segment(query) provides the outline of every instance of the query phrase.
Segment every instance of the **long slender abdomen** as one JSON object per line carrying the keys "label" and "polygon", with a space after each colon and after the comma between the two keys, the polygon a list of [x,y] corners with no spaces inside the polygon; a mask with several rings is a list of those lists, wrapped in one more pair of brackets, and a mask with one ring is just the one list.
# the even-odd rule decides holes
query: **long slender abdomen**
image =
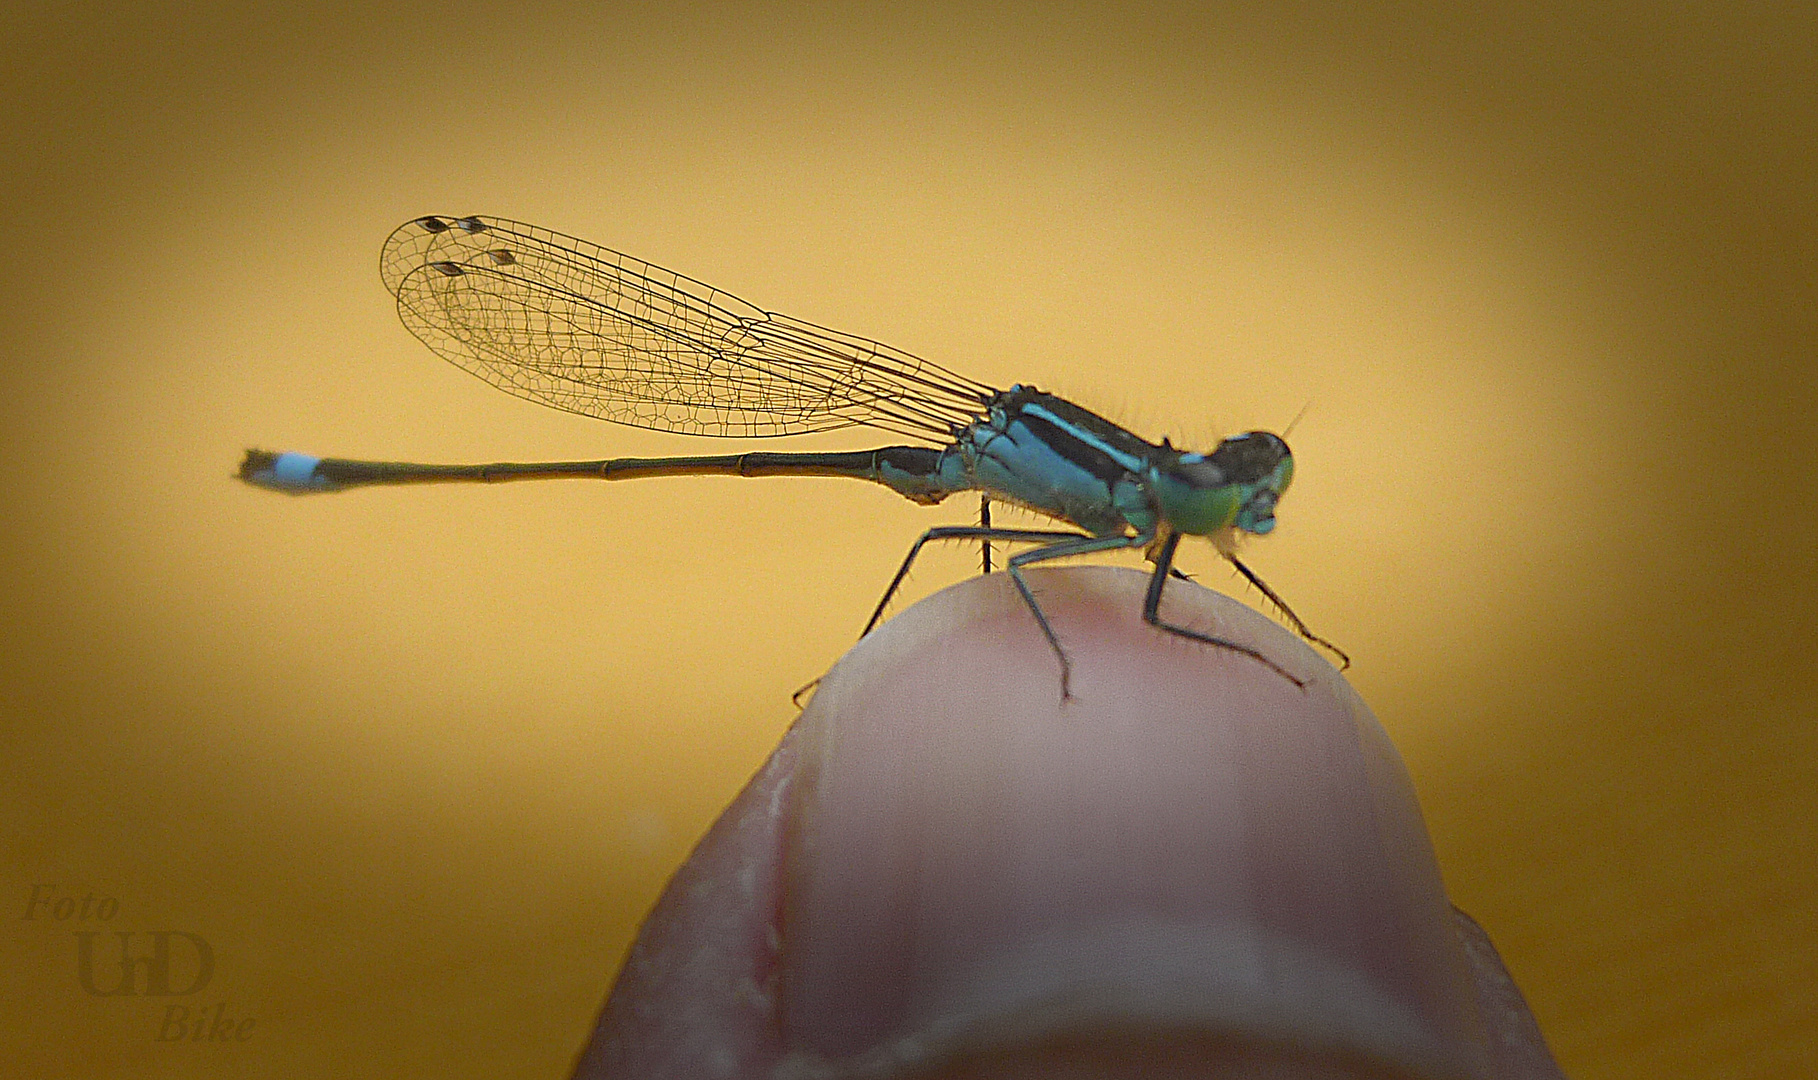
{"label": "long slender abdomen", "polygon": [[789,453],[755,452],[731,455],[625,458],[572,462],[461,464],[427,464],[312,457],[304,454],[248,450],[241,464],[238,477],[248,483],[289,494],[324,493],[365,486],[437,483],[492,483],[539,479],[594,479],[615,480],[697,475],[846,477],[880,483],[918,503],[932,504],[970,485],[950,467],[950,452],[915,446],[894,446],[862,451],[827,453]]}

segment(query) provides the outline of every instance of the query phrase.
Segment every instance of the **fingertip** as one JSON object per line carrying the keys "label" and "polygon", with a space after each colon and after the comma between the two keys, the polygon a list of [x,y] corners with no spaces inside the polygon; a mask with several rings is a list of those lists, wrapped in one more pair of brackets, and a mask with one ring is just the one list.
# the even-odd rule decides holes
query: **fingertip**
{"label": "fingertip", "polygon": [[800,725],[802,761],[787,838],[782,1023],[790,1068],[805,1076],[914,1070],[1091,1029],[1215,1038],[1353,1057],[1435,1077],[1477,1075],[1483,1039],[1435,862],[1405,770],[1378,724],[1336,671],[1286,631],[1237,602],[1189,585],[1170,587],[1164,617],[1252,647],[1307,677],[1304,688],[1252,657],[1162,633],[1139,618],[1146,576],[1107,567],[1029,575],[1073,665],[1073,697],[1061,699],[1058,663],[1020,598],[1002,579],[973,580],[929,599],[884,626],[829,673]]}
{"label": "fingertip", "polygon": [[828,673],[796,726],[680,870],[642,929],[576,1075],[592,1077],[1002,1075],[1047,1075],[1083,1060],[1108,1076],[1121,1060],[1176,1061],[1186,1070],[1225,1060],[1285,1076],[1555,1077],[1556,1072],[1503,1073],[1483,1016],[1505,1004],[1451,913],[1406,771],[1378,723],[1337,672],[1286,630],[1228,598],[1176,583],[1164,616],[1248,644],[1307,677],[1304,689],[1249,656],[1178,639],[1140,621],[1144,575],[1096,568],[1029,575],[1075,664],[1075,697],[1062,701],[1054,655],[1003,575],[969,581],[913,607],[872,634]]}

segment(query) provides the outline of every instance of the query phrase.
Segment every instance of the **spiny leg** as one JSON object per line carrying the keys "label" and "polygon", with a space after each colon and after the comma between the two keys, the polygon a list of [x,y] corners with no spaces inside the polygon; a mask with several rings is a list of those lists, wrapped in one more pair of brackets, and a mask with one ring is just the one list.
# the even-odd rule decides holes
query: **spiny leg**
{"label": "spiny leg", "polygon": [[1285,618],[1303,639],[1327,649],[1341,660],[1340,670],[1348,669],[1351,663],[1347,654],[1329,641],[1313,633],[1293,611],[1264,581],[1237,558],[1227,553],[1221,553],[1251,585],[1258,589],[1265,597]]}
{"label": "spiny leg", "polygon": [[1297,677],[1253,647],[1221,638],[1187,627],[1162,621],[1159,615],[1159,606],[1181,533],[1169,533],[1156,553],[1155,566],[1145,597],[1143,615],[1145,621],[1158,628],[1183,637],[1243,654],[1251,657],[1290,681],[1299,688],[1305,689],[1305,681]]}
{"label": "spiny leg", "polygon": [[[890,601],[898,590],[923,546],[930,540],[973,537],[983,540],[985,553],[985,573],[990,573],[990,540],[1023,541],[1078,537],[1083,534],[1053,530],[1029,530],[995,529],[990,526],[988,497],[981,496],[981,515],[984,523],[979,527],[960,526],[940,527],[926,531],[914,544],[882,597],[860,636],[867,636],[880,620]],[[802,696],[820,684],[820,676],[794,691],[791,699],[798,709],[802,708]]]}
{"label": "spiny leg", "polygon": [[1021,572],[1024,567],[1040,561],[1146,545],[1152,537],[1143,535],[1095,537],[1070,533],[1069,538],[1012,556],[1006,562],[1007,572],[1018,589],[1059,661],[1061,668],[1062,701],[1070,699],[1070,679],[1071,663],[1051,624]]}
{"label": "spiny leg", "polygon": [[[993,570],[992,546],[989,537],[981,541],[982,561],[982,574],[989,575]],[[980,494],[980,528],[989,530],[992,526],[990,507],[990,500],[988,494]]]}
{"label": "spiny leg", "polygon": [[[1082,537],[1079,533],[1055,530],[1033,530],[997,529],[990,526],[988,497],[981,496],[981,515],[984,524],[977,528],[966,526],[939,527],[927,531],[913,545],[860,636],[867,636],[880,620],[889,603],[902,583],[923,546],[930,540],[973,537],[983,540],[985,552],[985,573],[990,573],[990,539],[1025,542]],[[818,686],[822,677],[817,677],[796,690],[790,698],[798,709],[802,708],[802,697]]]}
{"label": "spiny leg", "polygon": [[992,528],[983,526],[943,526],[928,530],[914,543],[880,600],[860,636],[867,636],[880,621],[889,603],[899,589],[923,547],[928,541],[960,538],[1032,542],[1082,538],[1084,534],[1069,531]]}

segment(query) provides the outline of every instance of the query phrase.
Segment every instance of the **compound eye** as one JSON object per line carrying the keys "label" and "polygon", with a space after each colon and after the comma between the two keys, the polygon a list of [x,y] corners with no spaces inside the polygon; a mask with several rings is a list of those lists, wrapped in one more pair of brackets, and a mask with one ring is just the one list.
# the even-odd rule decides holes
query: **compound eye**
{"label": "compound eye", "polygon": [[1291,459],[1286,445],[1279,437],[1267,432],[1256,431],[1226,438],[1208,457],[1209,461],[1218,465],[1228,479],[1236,482],[1253,483],[1265,480],[1283,461]]}

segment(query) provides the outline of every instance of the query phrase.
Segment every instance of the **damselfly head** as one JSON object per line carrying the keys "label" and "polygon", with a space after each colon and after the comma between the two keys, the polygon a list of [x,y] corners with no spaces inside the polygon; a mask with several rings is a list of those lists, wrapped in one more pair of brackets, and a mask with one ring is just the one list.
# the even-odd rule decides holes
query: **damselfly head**
{"label": "damselfly head", "polygon": [[1263,535],[1274,529],[1276,504],[1293,479],[1293,458],[1285,442],[1273,433],[1256,431],[1226,438],[1211,454],[1181,453],[1170,464],[1156,467],[1149,480],[1165,521],[1178,532],[1209,536],[1230,529]]}

